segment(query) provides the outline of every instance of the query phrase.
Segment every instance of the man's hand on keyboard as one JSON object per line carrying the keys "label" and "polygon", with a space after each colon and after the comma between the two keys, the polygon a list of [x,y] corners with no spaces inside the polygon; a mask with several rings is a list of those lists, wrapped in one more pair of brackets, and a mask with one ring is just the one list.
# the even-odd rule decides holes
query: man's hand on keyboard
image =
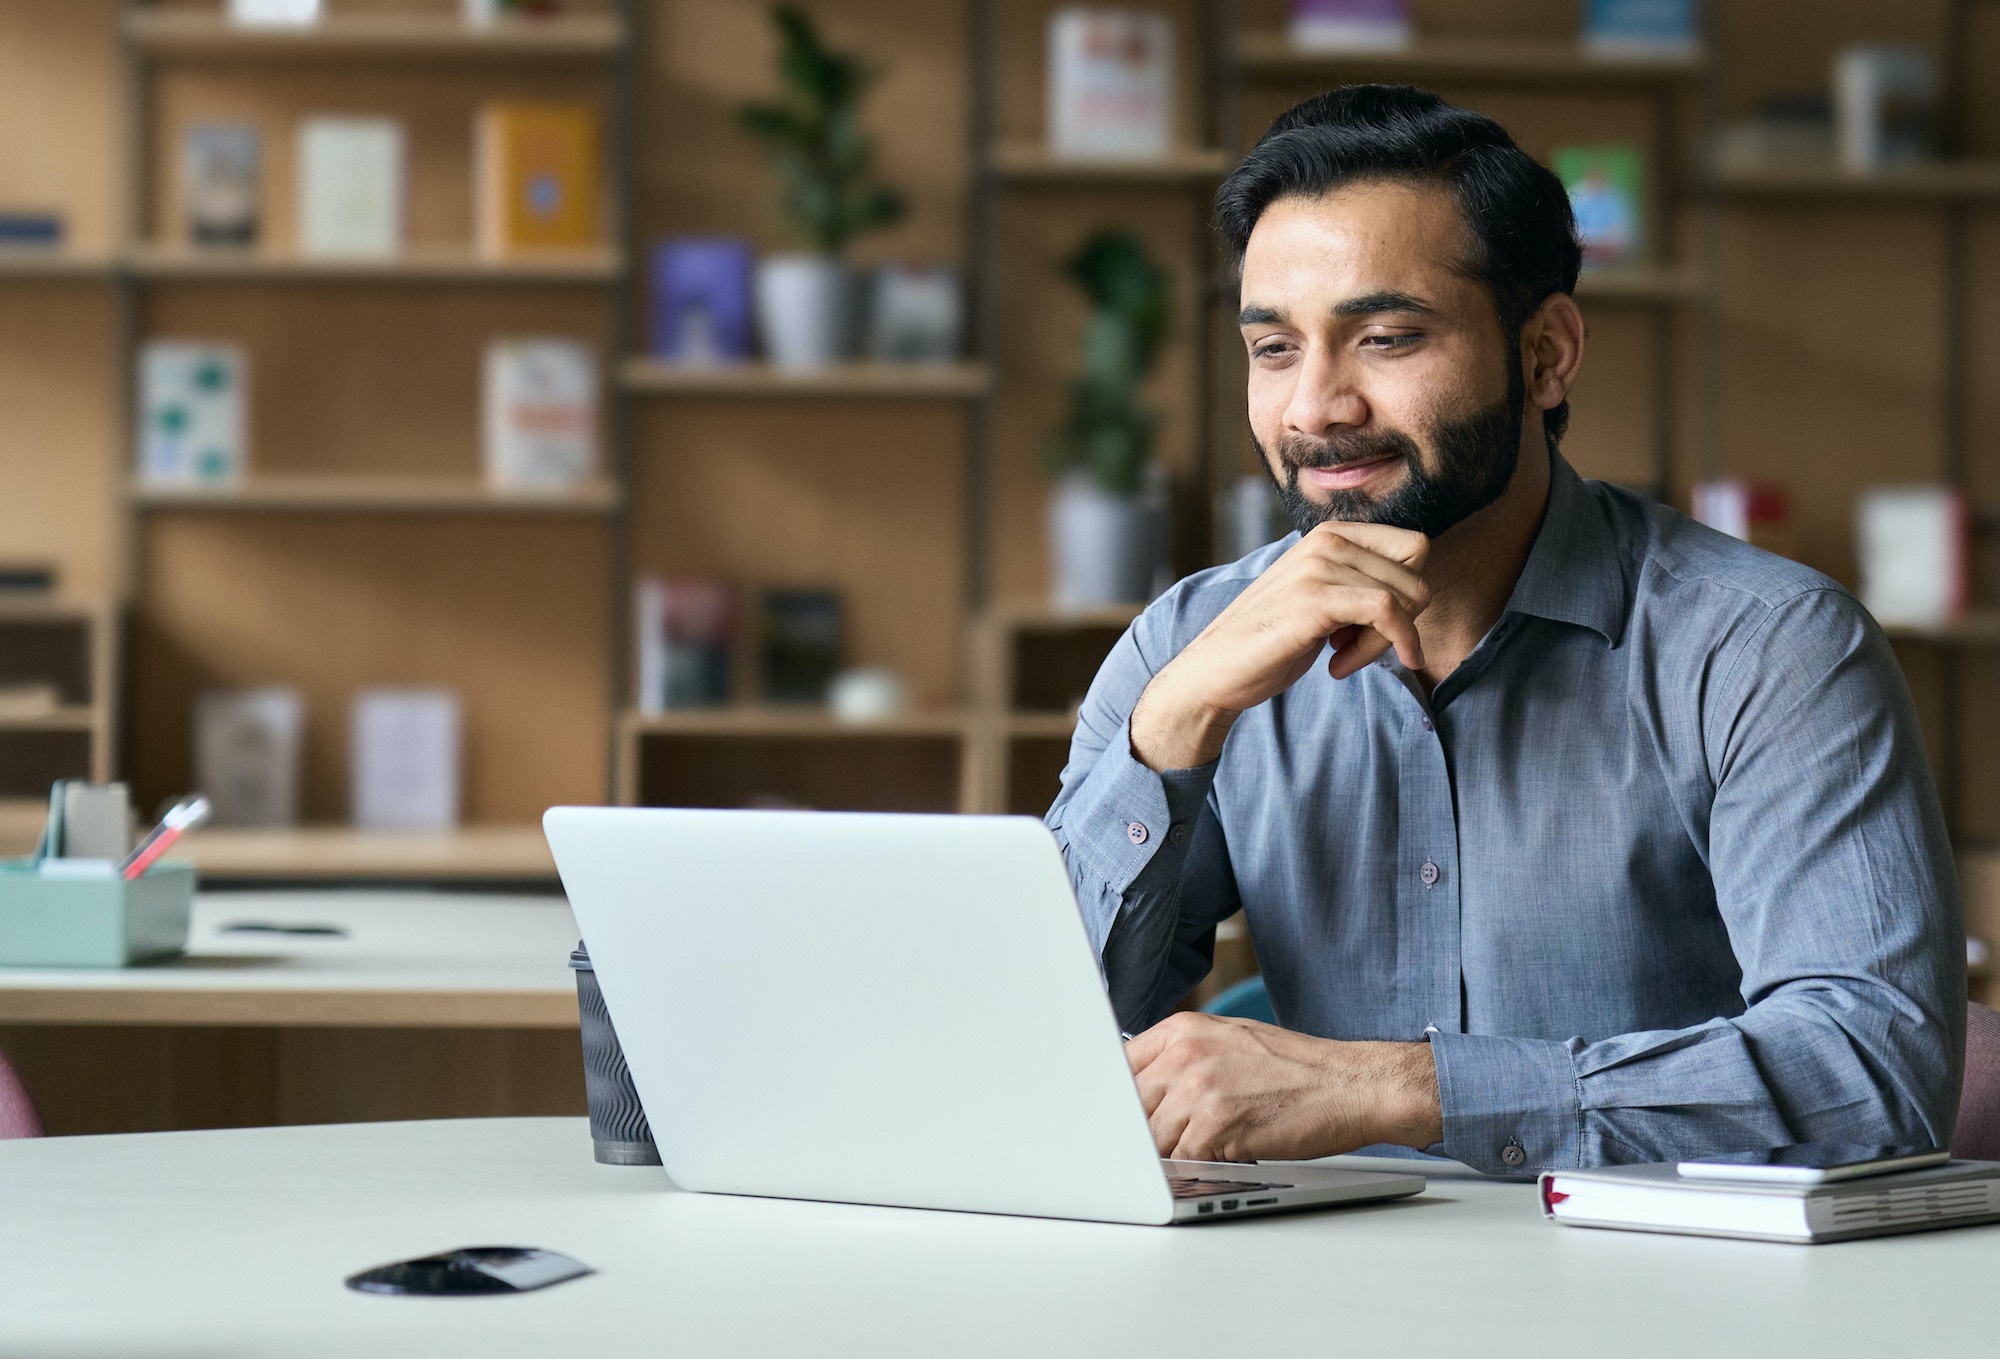
{"label": "man's hand on keyboard", "polygon": [[1427,1043],[1351,1042],[1322,1039],[1243,1019],[1179,1012],[1130,1040],[1125,1047],[1161,1156],[1197,1160],[1308,1159],[1384,1142],[1423,1149],[1443,1139],[1435,1066]]}

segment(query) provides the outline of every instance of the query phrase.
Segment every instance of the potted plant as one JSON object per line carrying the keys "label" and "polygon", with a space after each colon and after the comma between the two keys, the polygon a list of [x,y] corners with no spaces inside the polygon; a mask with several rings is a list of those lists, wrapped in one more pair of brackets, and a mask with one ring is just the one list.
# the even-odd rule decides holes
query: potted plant
{"label": "potted plant", "polygon": [[1069,385],[1069,416],[1048,441],[1045,461],[1058,482],[1048,512],[1056,605],[1076,609],[1147,600],[1164,543],[1166,513],[1151,485],[1151,447],[1160,416],[1140,402],[1140,389],[1152,369],[1168,326],[1169,298],[1166,272],[1150,260],[1142,243],[1129,231],[1104,231],[1091,236],[1064,268],[1086,293],[1092,308],[1083,333],[1083,369]]}
{"label": "potted plant", "polygon": [[900,194],[871,180],[872,147],[859,122],[860,98],[877,76],[855,57],[829,51],[811,20],[796,8],[781,5],[771,12],[780,37],[778,69],[783,90],[777,101],[748,105],[738,110],[742,126],[771,145],[782,186],[784,214],[809,251],[769,255],[758,265],[756,287],[758,316],[769,358],[780,367],[812,367],[832,362],[853,353],[859,334],[859,290],[842,257],[855,235],[899,220],[906,207]]}

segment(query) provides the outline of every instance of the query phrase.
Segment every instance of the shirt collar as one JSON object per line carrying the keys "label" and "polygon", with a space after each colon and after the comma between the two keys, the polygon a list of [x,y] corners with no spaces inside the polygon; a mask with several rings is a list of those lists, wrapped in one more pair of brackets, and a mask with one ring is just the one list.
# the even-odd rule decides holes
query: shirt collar
{"label": "shirt collar", "polygon": [[1615,645],[1623,634],[1631,596],[1631,565],[1604,505],[1560,454],[1552,453],[1548,500],[1541,526],[1507,606],[1508,614],[1526,614],[1590,628]]}

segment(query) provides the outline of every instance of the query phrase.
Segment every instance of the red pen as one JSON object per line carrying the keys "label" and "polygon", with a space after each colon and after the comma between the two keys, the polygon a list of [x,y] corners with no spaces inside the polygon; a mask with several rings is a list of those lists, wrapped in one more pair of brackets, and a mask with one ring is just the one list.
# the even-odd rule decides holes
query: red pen
{"label": "red pen", "polygon": [[159,824],[132,852],[121,866],[121,876],[128,880],[137,878],[187,831],[196,828],[207,820],[211,812],[211,806],[205,797],[195,795],[176,804],[165,813]]}

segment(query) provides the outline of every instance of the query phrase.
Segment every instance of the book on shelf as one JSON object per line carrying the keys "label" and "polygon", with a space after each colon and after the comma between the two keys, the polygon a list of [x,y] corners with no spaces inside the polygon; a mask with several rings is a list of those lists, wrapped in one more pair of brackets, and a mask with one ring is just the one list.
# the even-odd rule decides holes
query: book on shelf
{"label": "book on shelf", "polygon": [[637,581],[635,592],[635,632],[638,666],[637,700],[641,715],[654,716],[671,709],[719,707],[730,701],[735,612],[733,592],[725,581],[701,578],[646,576]]}
{"label": "book on shelf", "polygon": [[1734,479],[1699,482],[1692,489],[1692,517],[1700,523],[1765,550],[1788,557],[1797,556],[1791,527],[1789,498],[1782,487],[1770,484]]}
{"label": "book on shelf", "polygon": [[742,362],[750,359],[753,341],[753,255],[751,243],[745,238],[684,236],[658,241],[652,254],[649,339],[652,354],[672,362],[693,365]]}
{"label": "book on shelf", "polygon": [[1935,153],[1939,90],[1937,65],[1930,53],[1918,48],[1860,46],[1844,49],[1835,59],[1832,87],[1837,148],[1842,165],[1850,171],[1866,172],[1923,161]]}
{"label": "book on shelf", "polygon": [[280,686],[208,691],[197,696],[194,715],[195,776],[198,789],[212,804],[214,823],[219,826],[282,827],[297,824],[304,727],[304,700],[297,689]]}
{"label": "book on shelf", "polygon": [[1586,269],[1613,269],[1641,264],[1646,256],[1646,220],[1644,194],[1646,170],[1644,153],[1634,144],[1614,143],[1563,147],[1553,152],[1554,169],[1568,192],[1583,250],[1583,264]]}
{"label": "book on shelf", "polygon": [[245,122],[208,122],[191,124],[184,132],[182,154],[182,200],[187,238],[198,246],[251,246],[257,241],[260,221],[261,135],[257,125]]}
{"label": "book on shelf", "polygon": [[1864,489],[1857,502],[1857,539],[1862,602],[1881,623],[1939,627],[1955,621],[1965,612],[1969,582],[1970,523],[1965,497],[1955,487],[1922,485]]}
{"label": "book on shelf", "polygon": [[138,356],[139,421],[136,477],[146,484],[228,484],[240,479],[246,460],[247,360],[241,347],[222,343],[164,339],[145,342]]}
{"label": "book on shelf", "polygon": [[455,828],[459,821],[463,715],[459,696],[449,689],[380,687],[363,690],[353,700],[351,716],[351,814],[356,827],[378,830],[442,831]]}
{"label": "book on shelf", "polygon": [[1294,47],[1317,51],[1391,51],[1407,48],[1413,42],[1414,30],[1408,0],[1291,0],[1287,36]]}
{"label": "book on shelf", "polygon": [[1683,56],[1696,54],[1700,46],[1700,14],[1698,0],[1585,0],[1582,39],[1586,51],[1602,56],[1625,57]]}
{"label": "book on shelf", "polygon": [[394,255],[403,247],[406,185],[406,150],[404,129],[399,121],[387,117],[316,115],[303,119],[298,126],[299,221],[300,249],[306,255],[337,257],[381,257]]}
{"label": "book on shelf", "polygon": [[1064,7],[1049,17],[1047,33],[1047,121],[1049,149],[1061,156],[1090,158],[1163,159],[1172,145],[1173,28],[1169,16],[1156,11],[1090,7]]}
{"label": "book on shelf", "polygon": [[587,105],[507,101],[488,104],[478,112],[475,129],[475,232],[480,252],[495,259],[539,252],[588,250],[600,245],[600,131],[598,113]]}
{"label": "book on shelf", "polygon": [[16,209],[0,208],[0,250],[20,248],[56,249],[63,244],[65,221],[61,213],[36,209]]}
{"label": "book on shelf", "polygon": [[551,491],[575,487],[595,474],[598,463],[599,376],[596,353],[588,343],[564,338],[503,338],[490,341],[485,352],[483,388],[483,465],[489,484],[508,489]]}
{"label": "book on shelf", "polygon": [[962,292],[956,270],[948,265],[887,261],[873,272],[869,310],[869,352],[875,359],[890,362],[947,362],[958,357],[963,321]]}
{"label": "book on shelf", "polygon": [[226,13],[230,21],[237,24],[278,26],[315,24],[322,16],[322,0],[228,0]]}
{"label": "book on shelf", "polygon": [[762,697],[768,703],[784,705],[823,704],[828,701],[830,686],[841,667],[845,637],[842,601],[836,592],[816,589],[776,588],[763,591],[760,610],[760,642]]}
{"label": "book on shelf", "polygon": [[557,0],[462,0],[462,18],[470,25],[488,25],[510,18],[547,16],[559,12],[560,6]]}

